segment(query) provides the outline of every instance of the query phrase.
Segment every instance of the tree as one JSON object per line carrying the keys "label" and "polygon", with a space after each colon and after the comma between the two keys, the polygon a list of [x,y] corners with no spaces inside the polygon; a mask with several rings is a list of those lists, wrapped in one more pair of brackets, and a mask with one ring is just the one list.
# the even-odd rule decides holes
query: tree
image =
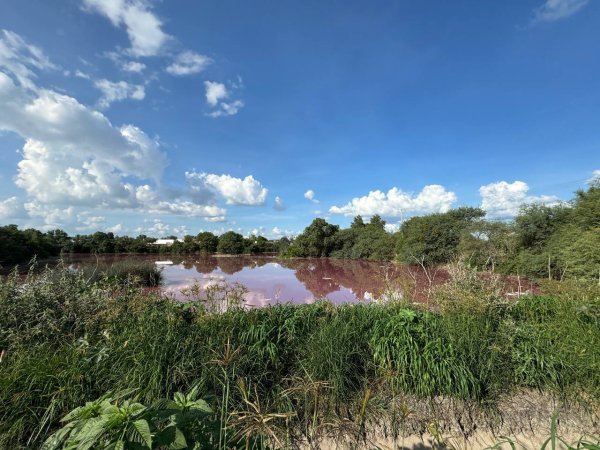
{"label": "tree", "polygon": [[398,235],[397,250],[398,257],[402,262],[409,263],[419,262],[428,266],[449,263],[457,254],[457,250],[462,233],[476,220],[484,216],[485,212],[478,208],[462,207],[447,212],[418,217],[413,217],[403,223]]}
{"label": "tree", "polygon": [[365,224],[361,215],[357,215],[353,220],[351,224],[350,228],[355,229],[360,229],[364,227],[366,225]]}
{"label": "tree", "polygon": [[273,250],[273,245],[266,238],[262,236],[256,236],[252,235],[246,240],[245,245],[245,251],[252,254],[269,252]]}
{"label": "tree", "polygon": [[321,218],[316,218],[295,240],[289,250],[291,256],[317,257],[328,256],[335,249],[334,245],[336,241],[334,237],[339,230],[339,226],[330,224]]}
{"label": "tree", "polygon": [[229,231],[219,236],[217,250],[219,253],[232,254],[240,254],[244,253],[245,246],[244,243],[244,239],[242,235],[233,231]]}
{"label": "tree", "polygon": [[534,250],[541,250],[555,230],[561,225],[567,223],[571,212],[570,208],[563,205],[552,206],[533,204],[523,206],[515,220],[515,228],[518,238],[518,244],[520,248]]}
{"label": "tree", "polygon": [[492,222],[484,220],[479,220],[474,223],[463,231],[457,250],[459,255],[470,264],[480,269],[490,268],[493,272],[499,265],[505,265],[514,254],[516,249],[516,235],[513,224],[502,222]]}
{"label": "tree", "polygon": [[198,234],[196,238],[197,243],[199,251],[209,253],[215,253],[217,250],[219,238],[211,232],[206,231]]}

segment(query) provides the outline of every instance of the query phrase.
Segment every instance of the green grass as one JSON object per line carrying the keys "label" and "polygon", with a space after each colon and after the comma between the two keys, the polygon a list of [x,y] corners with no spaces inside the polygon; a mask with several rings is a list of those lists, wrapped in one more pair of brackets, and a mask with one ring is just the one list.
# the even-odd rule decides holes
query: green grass
{"label": "green grass", "polygon": [[[561,398],[582,399],[597,406],[600,399],[600,296],[596,288],[566,289],[562,284],[542,297],[524,297],[510,303],[495,294],[494,286],[466,277],[437,292],[439,308],[434,312],[400,303],[334,306],[324,301],[302,306],[282,305],[250,310],[234,307],[220,314],[211,313],[199,302],[190,307],[149,292],[126,278],[99,277],[95,279],[60,268],[21,279],[15,275],[0,280],[0,348],[6,352],[0,366],[0,448],[35,448],[60,426],[60,419],[71,410],[111,392],[134,389],[135,400],[147,405],[197,386],[215,410],[215,420],[233,427],[220,430],[219,440],[223,445],[243,430],[269,444],[275,435],[282,442],[306,442],[328,433],[345,433],[358,443],[368,429],[401,429],[396,421],[404,420],[397,406],[407,395],[427,402],[440,397],[475,404],[485,410],[505,396],[527,389],[541,390]],[[257,425],[271,414],[267,429]]]}
{"label": "green grass", "polygon": [[151,262],[145,261],[126,260],[112,263],[99,263],[95,266],[85,266],[82,270],[83,276],[91,282],[95,282],[103,278],[120,282],[129,281],[141,284],[148,287],[155,287],[161,285],[162,277],[161,269]]}

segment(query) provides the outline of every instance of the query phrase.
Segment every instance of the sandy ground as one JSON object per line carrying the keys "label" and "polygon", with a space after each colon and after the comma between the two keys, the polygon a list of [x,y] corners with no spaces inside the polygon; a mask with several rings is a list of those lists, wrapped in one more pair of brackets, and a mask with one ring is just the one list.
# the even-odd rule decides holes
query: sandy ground
{"label": "sandy ground", "polygon": [[[557,436],[570,445],[585,437],[597,444],[600,440],[600,410],[588,407],[585,402],[565,403],[546,394],[528,391],[523,391],[504,400],[493,410],[484,411],[479,407],[445,399],[435,399],[425,404],[422,400],[404,399],[402,409],[409,412],[404,421],[401,436],[394,442],[383,427],[372,427],[364,441],[358,445],[353,445],[343,438],[344,432],[339,429],[331,430],[326,433],[331,436],[312,446],[308,444],[301,448],[313,450],[373,449],[392,450],[408,449],[417,450],[440,449],[473,450],[493,447],[503,441],[503,436],[508,436],[515,446],[515,450],[532,449],[541,449],[551,434],[552,414],[558,413],[556,422]],[[556,449],[568,449],[567,445],[557,440]],[[503,449],[512,449],[511,444],[505,443],[494,448]],[[552,449],[550,442],[546,448]]]}

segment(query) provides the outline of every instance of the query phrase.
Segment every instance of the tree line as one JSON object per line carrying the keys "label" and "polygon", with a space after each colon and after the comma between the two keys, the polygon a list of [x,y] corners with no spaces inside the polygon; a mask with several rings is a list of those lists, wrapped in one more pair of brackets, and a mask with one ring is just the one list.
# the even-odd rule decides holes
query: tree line
{"label": "tree line", "polygon": [[111,232],[97,232],[87,235],[70,236],[61,229],[44,232],[32,228],[21,230],[15,225],[0,226],[0,264],[9,264],[29,261],[34,256],[40,259],[57,256],[64,253],[93,254],[128,253],[212,253],[235,254],[253,254],[273,252],[279,253],[289,246],[289,238],[284,238],[276,240],[269,240],[262,236],[255,236],[245,237],[238,233],[231,231],[224,233],[219,236],[207,231],[201,232],[195,236],[187,235],[181,241],[175,236],[166,236],[175,241],[172,245],[154,245],[156,238],[142,235],[136,237],[124,236],[117,236]]}
{"label": "tree line", "polygon": [[557,279],[571,277],[600,279],[600,183],[595,182],[586,190],[577,191],[571,201],[553,205],[525,204],[513,221],[488,220],[482,208],[460,207],[446,212],[413,217],[403,222],[397,232],[386,232],[386,222],[376,214],[366,223],[361,216],[356,216],[349,227],[344,229],[318,217],[294,239],[282,238],[274,241],[261,236],[245,237],[233,230],[218,236],[206,230],[195,236],[189,235],[169,246],[151,245],[156,239],[143,235],[132,237],[101,232],[70,237],[62,230],[43,232],[33,229],[19,230],[16,225],[0,226],[0,262],[5,264],[24,261],[36,255],[41,258],[66,253],[147,253],[151,252],[192,253],[254,254],[271,252],[290,257],[327,257],[349,259],[394,260],[404,263],[428,266],[442,265],[460,259],[479,269]]}
{"label": "tree line", "polygon": [[350,258],[355,259],[394,260],[408,264],[417,264],[427,267],[446,264],[457,260],[461,260],[481,270],[491,270],[502,273],[559,279],[567,278],[587,278],[600,280],[600,182],[595,182],[586,190],[578,190],[571,201],[548,205],[532,204],[523,206],[513,221],[490,220],[485,218],[485,211],[479,208],[461,207],[446,212],[413,217],[403,222],[398,231],[391,233],[385,231],[385,221],[376,215],[366,224],[360,216],[355,217],[349,228],[343,229],[320,218],[315,219],[291,244],[284,253],[290,256]]}

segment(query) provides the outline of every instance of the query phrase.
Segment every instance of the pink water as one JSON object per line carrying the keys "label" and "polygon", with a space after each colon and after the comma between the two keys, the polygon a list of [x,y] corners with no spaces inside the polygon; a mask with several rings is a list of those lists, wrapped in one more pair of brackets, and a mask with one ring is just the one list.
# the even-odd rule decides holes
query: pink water
{"label": "pink water", "polygon": [[[327,299],[335,303],[368,301],[381,295],[391,279],[397,276],[399,268],[389,263],[369,261],[300,258],[296,259],[287,259],[265,256],[200,256],[196,255],[180,257],[169,255],[113,255],[100,257],[105,262],[121,261],[129,259],[152,261],[171,261],[172,265],[161,265],[163,273],[163,292],[182,299],[181,290],[196,284],[203,288],[212,283],[221,281],[230,284],[239,283],[247,289],[245,299],[248,306],[258,307],[272,304],[289,302],[298,303],[309,303],[319,299]],[[72,261],[77,264],[96,264],[96,256],[75,256]]]}

